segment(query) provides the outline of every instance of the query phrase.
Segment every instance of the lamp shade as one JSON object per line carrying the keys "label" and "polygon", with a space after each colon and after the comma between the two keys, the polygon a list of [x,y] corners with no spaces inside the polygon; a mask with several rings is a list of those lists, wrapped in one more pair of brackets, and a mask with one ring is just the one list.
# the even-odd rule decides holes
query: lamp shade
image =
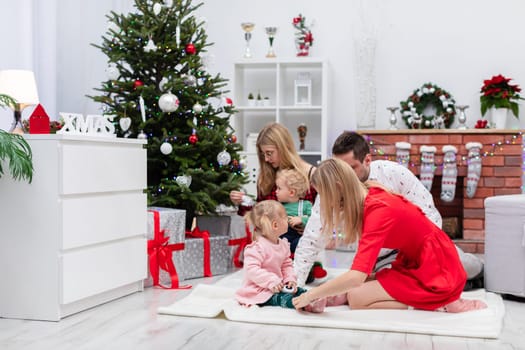
{"label": "lamp shade", "polygon": [[22,108],[29,105],[34,105],[39,103],[38,93],[34,73],[28,70],[2,70],[0,73],[0,94],[8,95],[16,100],[17,102]]}

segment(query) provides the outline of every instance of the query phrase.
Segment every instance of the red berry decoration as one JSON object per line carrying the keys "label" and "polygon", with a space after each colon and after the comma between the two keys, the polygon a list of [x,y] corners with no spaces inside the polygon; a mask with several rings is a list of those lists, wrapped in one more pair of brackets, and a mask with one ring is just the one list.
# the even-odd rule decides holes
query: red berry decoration
{"label": "red berry decoration", "polygon": [[194,45],[195,44],[190,43],[185,46],[185,52],[190,55],[194,55],[196,53],[196,49]]}
{"label": "red berry decoration", "polygon": [[193,134],[189,136],[189,139],[188,139],[191,144],[196,144],[198,140],[198,138],[196,134]]}
{"label": "red berry decoration", "polygon": [[140,87],[144,86],[144,84],[140,79],[136,79],[138,80],[135,80],[133,85],[136,90],[139,86]]}

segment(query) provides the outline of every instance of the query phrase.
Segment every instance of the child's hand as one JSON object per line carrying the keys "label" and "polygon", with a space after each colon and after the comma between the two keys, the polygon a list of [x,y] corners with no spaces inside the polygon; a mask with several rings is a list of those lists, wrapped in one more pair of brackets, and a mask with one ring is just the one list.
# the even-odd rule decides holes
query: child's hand
{"label": "child's hand", "polygon": [[302,221],[301,217],[295,216],[293,217],[289,217],[288,222],[291,227],[296,228],[302,227]]}
{"label": "child's hand", "polygon": [[284,282],[283,284],[282,282],[274,286],[270,289],[272,292],[273,293],[279,293],[282,289],[284,286]]}

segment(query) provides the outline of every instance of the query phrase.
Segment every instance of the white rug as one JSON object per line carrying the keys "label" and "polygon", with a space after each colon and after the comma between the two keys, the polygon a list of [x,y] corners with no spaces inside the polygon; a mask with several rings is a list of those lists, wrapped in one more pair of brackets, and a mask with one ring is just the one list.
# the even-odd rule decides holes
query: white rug
{"label": "white rug", "polygon": [[[463,293],[463,297],[484,300],[489,308],[464,313],[454,314],[416,310],[351,310],[346,306],[328,307],[323,314],[315,314],[277,307],[253,307],[247,308],[239,305],[234,299],[234,292],[241,285],[243,274],[242,270],[225,277],[212,285],[198,284],[191,294],[169,306],[159,308],[158,312],[162,314],[210,318],[218,317],[223,311],[227,320],[255,323],[312,327],[337,328],[373,331],[390,332],[415,333],[433,335],[487,338],[497,338],[501,330],[505,311],[502,299],[499,295],[481,290]],[[344,271],[344,269],[328,269],[330,279]]]}

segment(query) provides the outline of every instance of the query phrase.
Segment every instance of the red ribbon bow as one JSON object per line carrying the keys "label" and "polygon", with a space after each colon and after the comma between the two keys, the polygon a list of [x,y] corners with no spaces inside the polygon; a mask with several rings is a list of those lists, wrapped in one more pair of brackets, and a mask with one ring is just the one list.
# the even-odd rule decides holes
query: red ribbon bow
{"label": "red ribbon bow", "polygon": [[229,246],[234,246],[238,245],[238,246],[235,252],[233,259],[234,266],[240,268],[243,266],[243,262],[241,262],[239,258],[241,253],[248,244],[251,243],[251,233],[249,229],[249,226],[246,222],[245,227],[246,236],[241,238],[233,239],[229,240],[228,243]]}
{"label": "red ribbon bow", "polygon": [[[179,278],[174,264],[172,258],[173,251],[182,250],[184,249],[184,243],[168,244],[169,237],[164,237],[164,230],[160,230],[160,215],[158,211],[150,210],[154,216],[154,238],[148,241],[148,252],[150,273],[153,280],[153,286],[158,286],[165,289],[187,289],[191,288],[191,285],[179,285]],[[160,284],[159,278],[160,270],[161,269],[169,273],[171,281],[171,287],[166,287]]]}
{"label": "red ribbon bow", "polygon": [[209,231],[206,230],[202,231],[196,226],[192,231],[186,231],[186,236],[197,238],[203,238],[204,259],[203,266],[203,271],[204,277],[212,277],[210,257],[210,252],[211,252],[209,236],[210,236]]}

